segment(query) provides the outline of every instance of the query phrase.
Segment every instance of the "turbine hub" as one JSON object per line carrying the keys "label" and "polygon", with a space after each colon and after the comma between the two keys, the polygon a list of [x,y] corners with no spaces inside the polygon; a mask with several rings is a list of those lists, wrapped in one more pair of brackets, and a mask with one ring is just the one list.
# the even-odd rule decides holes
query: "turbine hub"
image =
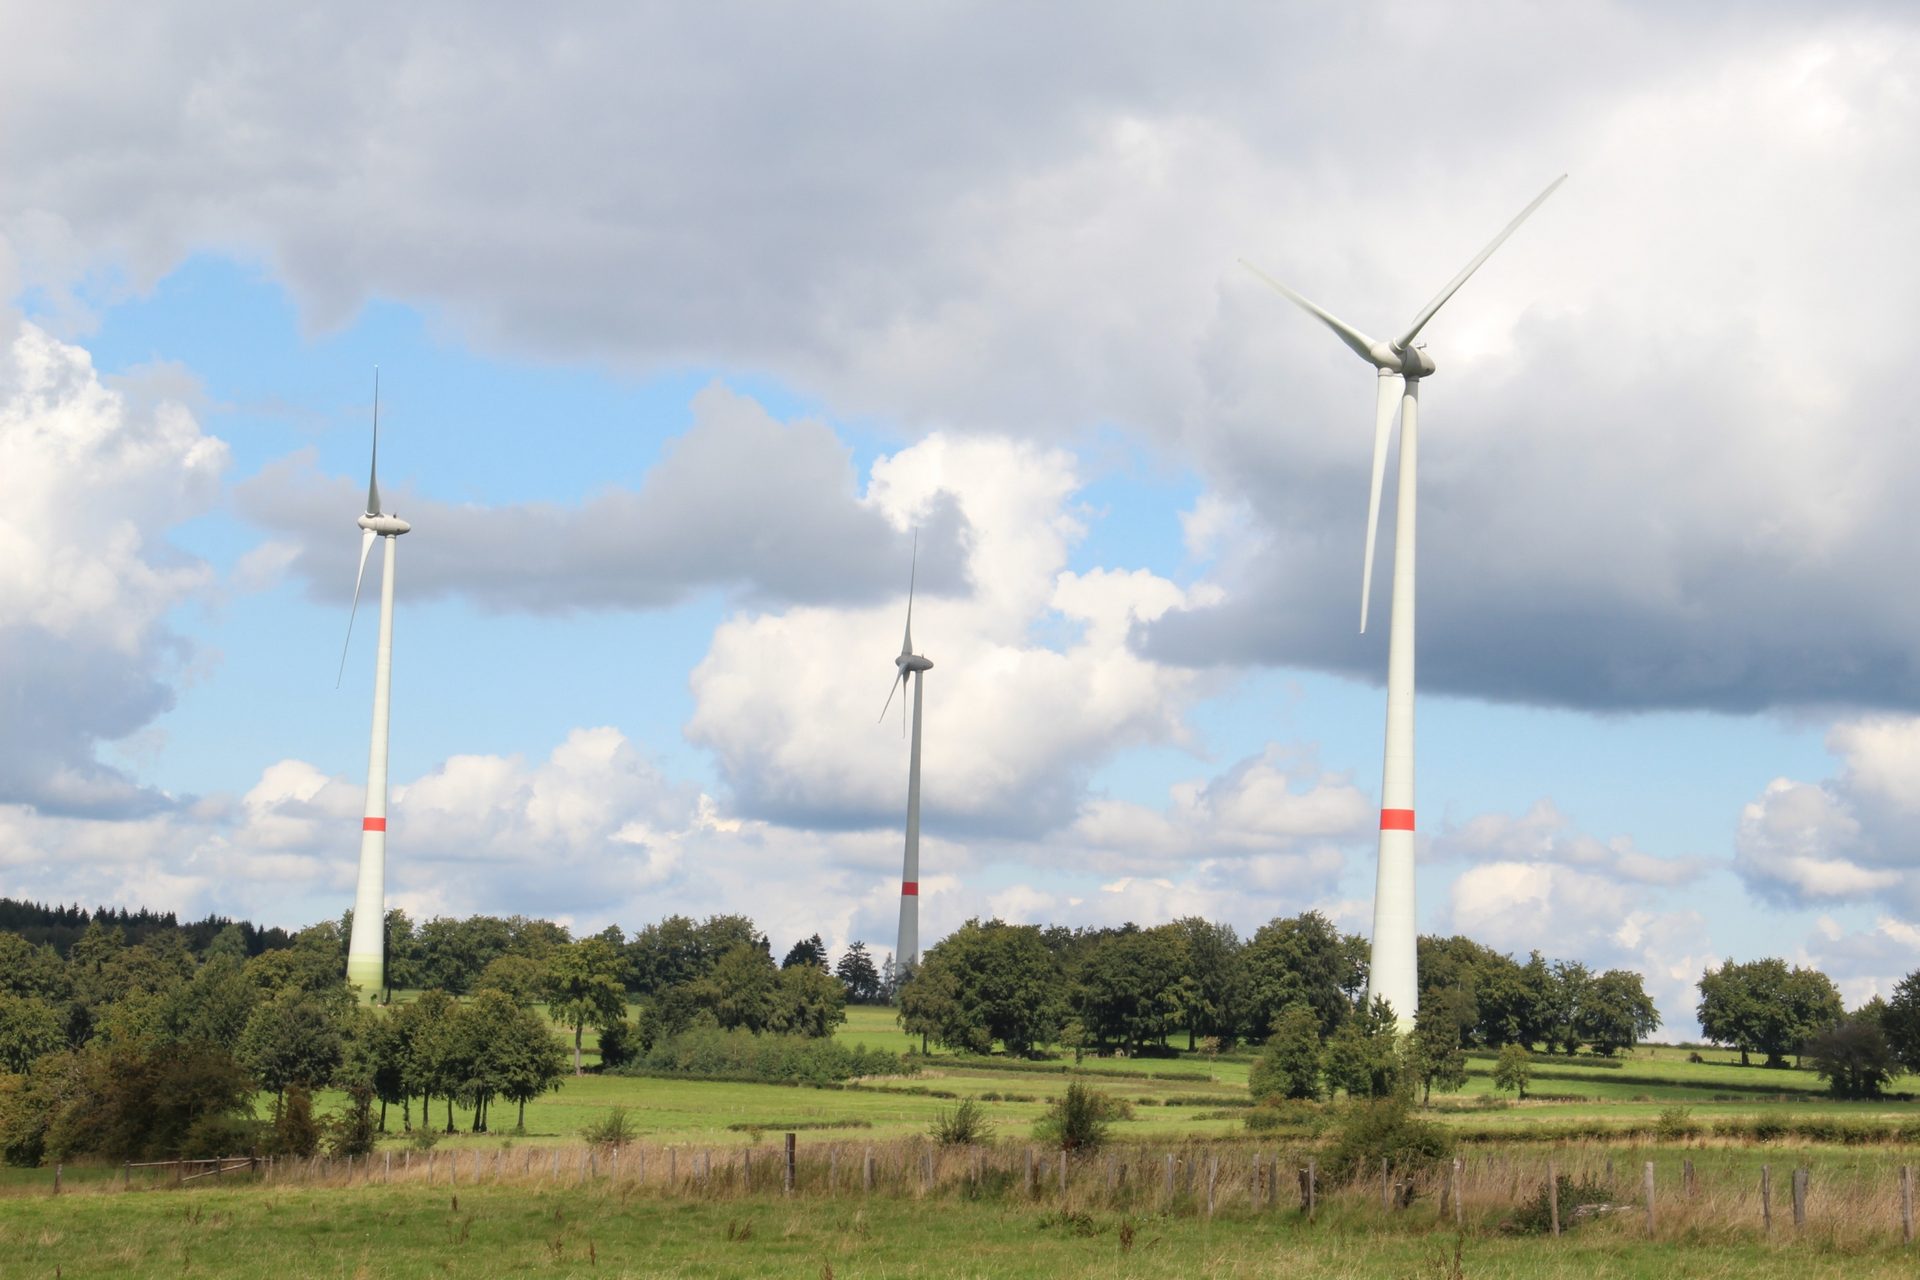
{"label": "turbine hub", "polygon": [[915,672],[921,672],[932,669],[934,664],[926,657],[913,654],[904,654],[896,659],[896,665],[903,674]]}
{"label": "turbine hub", "polygon": [[361,528],[383,536],[398,536],[409,532],[411,528],[410,523],[394,515],[368,514],[358,518],[357,523]]}
{"label": "turbine hub", "polygon": [[1376,366],[1384,372],[1396,373],[1410,379],[1422,378],[1434,374],[1436,367],[1435,363],[1420,346],[1397,347],[1386,343],[1374,343],[1369,355]]}

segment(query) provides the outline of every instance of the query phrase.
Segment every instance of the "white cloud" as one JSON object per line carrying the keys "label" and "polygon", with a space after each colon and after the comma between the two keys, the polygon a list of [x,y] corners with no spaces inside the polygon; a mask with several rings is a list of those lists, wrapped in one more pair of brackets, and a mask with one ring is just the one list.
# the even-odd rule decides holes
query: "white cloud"
{"label": "white cloud", "polygon": [[1616,836],[1603,841],[1575,830],[1550,799],[1542,799],[1523,815],[1481,814],[1442,831],[1433,840],[1432,851],[1435,858],[1461,860],[1512,859],[1559,865],[1640,884],[1674,886],[1694,881],[1708,866],[1704,859],[1688,857],[1664,858],[1642,852],[1628,836]]}
{"label": "white cloud", "polygon": [[166,542],[170,529],[211,506],[228,456],[224,443],[202,434],[185,407],[165,399],[143,404],[104,384],[84,350],[58,341],[37,325],[0,312],[0,661],[13,696],[0,728],[0,802],[32,803],[57,812],[133,812],[165,803],[95,756],[97,745],[133,734],[172,703],[168,679],[188,650],[168,626],[167,613],[210,586],[210,569]]}

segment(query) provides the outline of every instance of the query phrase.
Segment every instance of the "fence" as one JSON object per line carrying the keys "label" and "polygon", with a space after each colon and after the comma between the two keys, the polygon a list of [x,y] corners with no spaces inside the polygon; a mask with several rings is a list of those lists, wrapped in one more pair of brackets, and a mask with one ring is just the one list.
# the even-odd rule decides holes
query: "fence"
{"label": "fence", "polygon": [[[698,1199],[762,1196],[964,1198],[1024,1202],[1066,1209],[1245,1217],[1289,1212],[1311,1220],[1374,1214],[1472,1232],[1501,1228],[1525,1204],[1546,1199],[1548,1230],[1556,1235],[1594,1218],[1613,1218],[1638,1235],[1668,1236],[1707,1229],[1836,1239],[1915,1235],[1913,1167],[1878,1155],[1836,1155],[1822,1166],[1757,1164],[1734,1147],[1653,1161],[1634,1158],[1631,1150],[1599,1144],[1514,1153],[1479,1152],[1405,1173],[1384,1163],[1343,1181],[1327,1177],[1314,1150],[1232,1144],[1124,1145],[1078,1155],[1022,1144],[943,1146],[924,1140],[800,1143],[789,1133],[777,1144],[718,1147],[690,1145],[542,1146],[390,1150],[353,1158],[234,1157],[122,1165],[117,1188],[130,1191],[247,1180],[268,1187],[432,1186],[453,1189],[503,1184]],[[1560,1204],[1562,1182],[1580,1192],[1579,1204]],[[111,1191],[114,1184],[95,1179],[88,1188]],[[60,1193],[62,1169],[55,1167],[54,1192]]]}

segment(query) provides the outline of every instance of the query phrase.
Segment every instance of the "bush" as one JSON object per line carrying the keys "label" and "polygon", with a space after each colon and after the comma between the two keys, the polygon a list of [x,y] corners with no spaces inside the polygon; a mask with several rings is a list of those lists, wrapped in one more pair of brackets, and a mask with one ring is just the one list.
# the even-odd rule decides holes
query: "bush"
{"label": "bush", "polygon": [[328,1118],[323,1125],[330,1154],[336,1158],[369,1155],[374,1149],[376,1135],[372,1112],[373,1093],[366,1085],[357,1085],[349,1090],[347,1102],[340,1111]]}
{"label": "bush", "polygon": [[1453,1139],[1441,1126],[1417,1118],[1405,1097],[1393,1096],[1350,1103],[1335,1126],[1327,1163],[1334,1178],[1351,1179],[1366,1173],[1376,1173],[1384,1159],[1393,1174],[1412,1174],[1422,1172],[1453,1154]]}
{"label": "bush", "polygon": [[1662,1141],[1674,1141],[1693,1136],[1699,1131],[1699,1125],[1693,1121],[1689,1109],[1678,1106],[1665,1108],[1660,1112],[1655,1125],[1655,1133]]}
{"label": "bush", "polygon": [[1069,1084],[1064,1094],[1053,1101],[1035,1126],[1034,1135],[1039,1140],[1066,1150],[1095,1150],[1107,1141],[1113,1120],[1131,1118],[1131,1109],[1125,1102],[1078,1082]]}
{"label": "bush", "polygon": [[677,1035],[659,1038],[639,1060],[611,1070],[609,1074],[635,1076],[690,1076],[703,1079],[782,1084],[826,1084],[848,1080],[857,1076],[914,1074],[919,1069],[891,1052],[842,1045],[834,1040],[697,1027]]}
{"label": "bush", "polygon": [[1325,1112],[1318,1104],[1301,1100],[1275,1100],[1254,1108],[1244,1115],[1244,1125],[1250,1132],[1267,1133],[1285,1132],[1303,1134],[1317,1133],[1325,1121]]}
{"label": "bush", "polygon": [[995,1128],[987,1118],[985,1109],[972,1098],[962,1100],[952,1111],[943,1108],[937,1114],[929,1130],[929,1136],[942,1145],[973,1145],[991,1141]]}
{"label": "bush", "polygon": [[289,1087],[272,1126],[269,1148],[272,1153],[306,1158],[315,1155],[323,1134],[313,1115],[311,1095],[307,1088],[297,1084]]}
{"label": "bush", "polygon": [[638,1134],[624,1107],[613,1107],[605,1117],[586,1126],[581,1131],[582,1138],[591,1145],[606,1147],[619,1147],[631,1143]]}
{"label": "bush", "polygon": [[640,1050],[632,1024],[622,1018],[599,1031],[599,1051],[603,1073],[629,1064],[636,1058]]}
{"label": "bush", "polygon": [[[1561,1174],[1557,1176],[1559,1222],[1562,1232],[1571,1230],[1583,1216],[1576,1211],[1589,1206],[1611,1206],[1614,1201],[1613,1192],[1606,1185],[1589,1179],[1576,1184],[1568,1174]],[[1552,1211],[1547,1187],[1543,1184],[1534,1196],[1522,1204],[1503,1228],[1513,1234],[1545,1234],[1552,1229]]]}

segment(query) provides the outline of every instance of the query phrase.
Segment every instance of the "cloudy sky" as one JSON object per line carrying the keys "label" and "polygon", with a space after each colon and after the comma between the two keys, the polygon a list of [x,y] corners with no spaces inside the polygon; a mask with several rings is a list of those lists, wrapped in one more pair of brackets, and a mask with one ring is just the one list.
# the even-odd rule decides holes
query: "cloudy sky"
{"label": "cloudy sky", "polygon": [[373,628],[359,626],[336,691],[363,499],[373,365],[382,367],[383,493],[416,528],[399,546],[391,900],[416,913],[541,912],[584,926],[743,909],[774,935],[892,944],[906,757],[897,723],[879,724],[918,529],[917,642],[937,665],[928,680],[923,937],[977,914],[1088,924],[1202,913],[1242,927],[1311,907],[1369,926],[1386,627],[1355,635],[1372,372],[1234,263],[1243,255],[1372,332],[1396,328],[1556,173],[1569,181],[1424,332],[1440,371],[1423,389],[1419,788],[1422,928],[1644,970],[1673,1031],[1691,1031],[1692,980],[1718,958],[1778,954],[1827,967],[1858,1000],[1920,966],[1920,602],[1907,561],[1920,456],[1904,310],[1920,292],[1920,17],[1877,4],[1495,4],[575,6],[562,25],[524,5],[323,8],[0,6],[0,893],[306,923],[349,903],[364,782]]}

